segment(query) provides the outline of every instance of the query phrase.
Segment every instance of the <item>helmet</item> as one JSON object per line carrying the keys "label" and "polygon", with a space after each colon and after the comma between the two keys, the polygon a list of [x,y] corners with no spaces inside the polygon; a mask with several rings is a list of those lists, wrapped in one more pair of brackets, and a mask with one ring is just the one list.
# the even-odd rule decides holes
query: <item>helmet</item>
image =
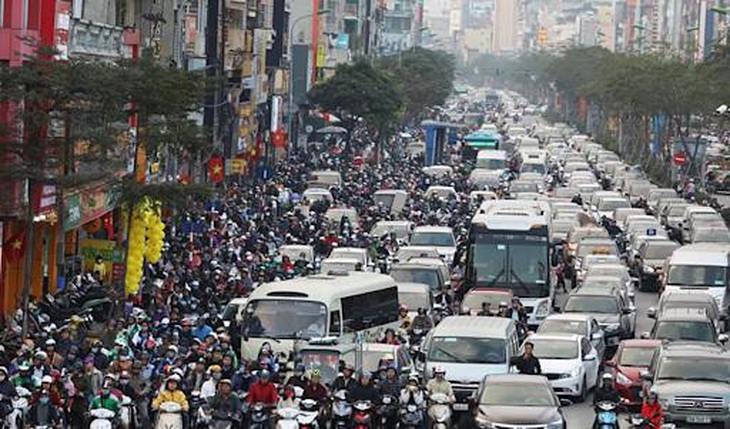
{"label": "helmet", "polygon": [[268,370],[264,369],[260,371],[259,374],[260,379],[267,381],[270,379],[270,373]]}
{"label": "helmet", "polygon": [[112,373],[107,373],[104,377],[104,379],[116,380],[116,375]]}
{"label": "helmet", "polygon": [[42,360],[46,360],[47,358],[47,354],[43,351],[39,351],[35,353],[34,358],[37,359]]}
{"label": "helmet", "polygon": [[54,346],[56,345],[56,341],[53,339],[51,338],[47,340],[46,339],[45,344],[47,346]]}
{"label": "helmet", "polygon": [[652,397],[658,397],[658,390],[656,386],[652,386],[649,391],[649,396]]}
{"label": "helmet", "polygon": [[315,377],[319,378],[321,377],[321,373],[319,369],[312,369],[310,374],[310,378],[314,378]]}
{"label": "helmet", "polygon": [[361,378],[365,377],[366,378],[371,378],[372,376],[372,374],[368,371],[367,370],[363,370],[360,375]]}
{"label": "helmet", "polygon": [[6,367],[2,366],[0,366],[0,372],[5,374],[6,376],[8,375],[8,371]]}
{"label": "helmet", "polygon": [[42,384],[47,383],[52,383],[53,381],[52,377],[50,375],[46,375],[42,377],[41,382]]}
{"label": "helmet", "polygon": [[408,307],[404,304],[400,304],[399,308],[399,312],[406,311],[406,312],[408,311]]}
{"label": "helmet", "polygon": [[605,381],[606,380],[613,380],[613,376],[609,373],[604,373],[601,378]]}
{"label": "helmet", "polygon": [[208,369],[208,372],[212,373],[213,372],[221,372],[222,370],[221,366],[214,364],[215,365],[211,365]]}
{"label": "helmet", "polygon": [[419,384],[419,380],[417,376],[415,375],[411,375],[408,377],[408,381],[409,385],[411,383]]}
{"label": "helmet", "polygon": [[439,365],[440,366],[436,366],[433,371],[434,374],[445,374],[446,372],[445,368],[444,367]]}
{"label": "helmet", "polygon": [[181,379],[179,375],[175,374],[169,376],[166,381],[168,383],[172,381],[178,383],[180,383]]}
{"label": "helmet", "polygon": [[223,379],[219,381],[219,384],[229,384],[227,385],[232,386],[231,380],[229,379]]}

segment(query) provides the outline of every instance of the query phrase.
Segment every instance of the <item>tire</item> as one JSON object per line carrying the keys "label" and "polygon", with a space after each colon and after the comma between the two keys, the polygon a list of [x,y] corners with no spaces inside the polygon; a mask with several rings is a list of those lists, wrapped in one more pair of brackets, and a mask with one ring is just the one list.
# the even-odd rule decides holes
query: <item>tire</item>
{"label": "tire", "polygon": [[576,396],[575,401],[576,399],[576,403],[584,403],[587,398],[587,381],[585,375],[584,377],[581,386],[581,390],[578,396]]}

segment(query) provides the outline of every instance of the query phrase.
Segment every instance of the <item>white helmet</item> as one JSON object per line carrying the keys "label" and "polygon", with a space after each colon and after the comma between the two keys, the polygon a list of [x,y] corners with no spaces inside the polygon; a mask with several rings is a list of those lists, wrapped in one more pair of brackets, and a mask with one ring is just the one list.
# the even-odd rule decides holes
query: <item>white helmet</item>
{"label": "white helmet", "polygon": [[436,366],[433,371],[434,374],[446,374],[446,371],[444,367],[440,365],[438,366]]}

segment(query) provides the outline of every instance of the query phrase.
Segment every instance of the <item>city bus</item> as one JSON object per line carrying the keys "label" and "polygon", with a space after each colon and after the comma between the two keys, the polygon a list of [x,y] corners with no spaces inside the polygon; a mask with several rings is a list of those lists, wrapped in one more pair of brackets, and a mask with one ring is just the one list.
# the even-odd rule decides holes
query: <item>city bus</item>
{"label": "city bus", "polygon": [[274,352],[288,354],[294,349],[295,343],[301,344],[313,339],[329,338],[340,343],[375,342],[383,336],[386,328],[398,328],[398,289],[396,283],[390,276],[369,272],[345,272],[317,275],[261,285],[253,291],[249,297],[243,318],[241,351],[243,359],[256,359],[263,345],[268,342]]}
{"label": "city bus", "polygon": [[521,300],[527,311],[529,326],[538,326],[551,311],[553,299],[553,285],[551,281],[550,256],[550,205],[544,201],[506,200],[485,201],[471,220],[466,261],[467,268],[465,281],[467,289],[494,288],[508,289]]}

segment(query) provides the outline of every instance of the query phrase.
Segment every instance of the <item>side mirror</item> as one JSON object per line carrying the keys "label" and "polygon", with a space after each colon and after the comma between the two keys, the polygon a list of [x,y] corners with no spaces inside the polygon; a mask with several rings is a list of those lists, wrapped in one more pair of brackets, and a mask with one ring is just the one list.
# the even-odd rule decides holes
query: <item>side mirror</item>
{"label": "side mirror", "polygon": [[573,402],[569,399],[565,398],[561,398],[559,399],[561,407],[562,406],[569,406],[573,404]]}
{"label": "side mirror", "polygon": [[635,312],[635,307],[631,306],[623,309],[622,313],[625,315],[629,315]]}
{"label": "side mirror", "polygon": [[728,343],[729,338],[727,334],[720,334],[718,337],[718,341],[723,344],[725,344],[727,341]]}
{"label": "side mirror", "polygon": [[561,313],[562,311],[562,310],[558,305],[554,305],[553,308],[553,312],[557,313]]}
{"label": "side mirror", "polygon": [[596,353],[592,351],[583,358],[583,361],[589,362],[597,359]]}
{"label": "side mirror", "polygon": [[655,319],[657,315],[657,309],[654,307],[650,307],[647,311],[647,316],[648,318]]}
{"label": "side mirror", "polygon": [[651,337],[650,333],[648,332],[642,332],[641,336],[641,339],[650,339]]}

